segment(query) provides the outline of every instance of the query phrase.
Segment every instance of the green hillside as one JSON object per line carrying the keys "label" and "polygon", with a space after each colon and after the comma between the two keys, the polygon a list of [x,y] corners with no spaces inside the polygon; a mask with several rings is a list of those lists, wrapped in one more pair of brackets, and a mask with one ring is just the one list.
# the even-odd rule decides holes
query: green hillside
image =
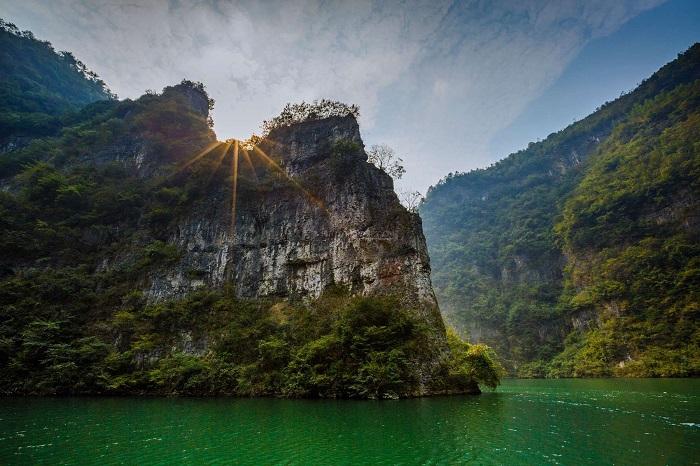
{"label": "green hillside", "polygon": [[69,52],[56,52],[49,42],[37,40],[30,31],[21,31],[14,25],[0,19],[0,103],[0,142],[7,144],[9,136],[35,136],[55,134],[65,122],[68,117],[67,113],[76,111],[87,104],[100,100],[112,99],[115,97],[108,89],[102,80]]}
{"label": "green hillside", "polygon": [[692,318],[698,307],[696,267],[698,228],[696,220],[698,180],[697,86],[700,75],[700,45],[696,45],[642,83],[636,90],[600,107],[594,114],[486,169],[450,175],[430,190],[421,210],[432,261],[434,283],[444,314],[463,333],[494,346],[513,372],[522,375],[686,375],[698,372],[698,362],[689,356],[697,352],[696,321]]}

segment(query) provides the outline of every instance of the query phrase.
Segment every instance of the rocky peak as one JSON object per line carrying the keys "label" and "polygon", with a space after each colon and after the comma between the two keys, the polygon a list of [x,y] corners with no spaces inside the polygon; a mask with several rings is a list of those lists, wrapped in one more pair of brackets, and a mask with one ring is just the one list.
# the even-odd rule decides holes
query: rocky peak
{"label": "rocky peak", "polygon": [[210,99],[202,84],[186,80],[183,80],[181,83],[173,86],[169,86],[163,89],[163,97],[168,98],[174,96],[178,96],[182,97],[186,105],[193,111],[201,116],[208,117],[209,113],[209,105]]}
{"label": "rocky peak", "polygon": [[388,175],[367,162],[355,117],[333,117],[327,119],[303,122],[275,130],[258,146],[286,168],[289,177],[260,189],[260,183],[239,183],[235,232],[231,231],[231,201],[229,188],[212,189],[208,197],[187,217],[178,224],[169,241],[183,252],[179,263],[153,274],[148,294],[152,300],[181,295],[203,286],[221,286],[225,283],[233,283],[238,296],[251,298],[270,297],[316,298],[331,285],[343,286],[356,294],[395,294],[441,329],[442,324],[430,280],[430,266],[420,218],[406,210],[399,202]]}
{"label": "rocky peak", "polygon": [[[364,148],[360,133],[359,126],[354,116],[348,115],[343,117],[333,117],[322,119],[306,121],[274,129],[263,142],[265,148],[274,156],[278,157],[289,171],[294,173],[305,169],[322,159],[330,156],[334,145],[340,141],[357,145],[360,150]],[[367,157],[363,149],[352,154],[360,161],[366,161]]]}
{"label": "rocky peak", "polygon": [[90,161],[96,164],[108,164],[118,160],[141,178],[150,178],[167,175],[171,170],[173,164],[181,164],[208,145],[216,141],[215,134],[209,126],[209,113],[210,99],[202,84],[189,81],[184,81],[177,85],[165,87],[161,94],[148,93],[136,100],[115,103],[113,112],[116,118],[122,118],[127,130],[119,132],[105,144],[97,145],[89,153],[74,162],[78,164]]}

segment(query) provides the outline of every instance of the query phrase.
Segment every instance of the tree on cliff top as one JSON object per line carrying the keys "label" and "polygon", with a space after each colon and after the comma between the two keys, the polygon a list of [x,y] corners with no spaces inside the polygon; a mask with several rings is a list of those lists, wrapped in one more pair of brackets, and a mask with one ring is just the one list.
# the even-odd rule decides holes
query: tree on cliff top
{"label": "tree on cliff top", "polygon": [[373,145],[368,152],[368,161],[395,179],[400,179],[406,171],[402,164],[403,160],[397,156],[393,148],[385,144]]}
{"label": "tree on cliff top", "polygon": [[262,134],[267,135],[274,129],[306,121],[316,120],[333,117],[342,117],[350,115],[359,118],[359,107],[356,105],[348,105],[338,101],[334,101],[326,99],[316,100],[310,103],[303,101],[297,104],[287,103],[280,114],[270,120],[265,120],[262,125]]}

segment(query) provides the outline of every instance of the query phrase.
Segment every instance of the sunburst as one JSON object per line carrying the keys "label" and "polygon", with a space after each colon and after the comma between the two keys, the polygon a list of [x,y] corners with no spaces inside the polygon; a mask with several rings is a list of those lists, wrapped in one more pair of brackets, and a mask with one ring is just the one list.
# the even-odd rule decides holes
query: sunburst
{"label": "sunburst", "polygon": [[255,169],[248,151],[243,145],[242,146],[241,144],[240,149],[243,155],[243,157],[251,172],[256,181],[259,181],[256,170]]}
{"label": "sunburst", "polygon": [[199,160],[203,158],[209,154],[215,149],[225,144],[224,142],[216,141],[207,145],[204,149],[187,161],[177,169],[176,174],[184,170]]}
{"label": "sunburst", "polygon": [[222,164],[224,159],[226,156],[230,147],[230,143],[226,143],[219,146],[219,147],[223,148],[212,169],[207,181],[206,185],[209,185],[216,172],[218,171]]}
{"label": "sunburst", "polygon": [[293,187],[302,194],[322,211],[328,214],[328,210],[322,201],[291,176],[271,157],[267,154],[257,145],[248,144],[237,139],[228,139],[230,140],[212,142],[179,167],[174,174],[180,173],[197,162],[212,154],[216,153],[217,149],[221,150],[212,168],[209,180],[219,168],[228,154],[232,153],[230,169],[231,194],[229,236],[232,242],[235,235],[236,227],[240,158],[244,160],[245,164],[255,180],[259,182],[258,174],[253,161],[254,158],[273,171],[281,175]]}
{"label": "sunburst", "polygon": [[310,200],[326,213],[329,213],[324,203],[294,179],[270,157],[256,145],[253,147],[254,153],[258,154],[268,165],[270,167],[285,177],[293,186],[299,190]]}
{"label": "sunburst", "polygon": [[232,173],[232,191],[231,212],[230,235],[232,243],[235,233],[236,212],[237,204],[237,196],[238,174],[239,150],[239,144],[238,140],[233,140],[233,152],[231,173]]}

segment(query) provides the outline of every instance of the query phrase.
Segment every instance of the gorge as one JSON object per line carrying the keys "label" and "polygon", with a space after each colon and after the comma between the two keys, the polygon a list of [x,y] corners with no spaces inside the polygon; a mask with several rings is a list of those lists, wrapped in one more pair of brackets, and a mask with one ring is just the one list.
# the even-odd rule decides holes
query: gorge
{"label": "gorge", "polygon": [[698,151],[698,92],[700,88],[700,44],[695,44],[631,91],[603,105],[591,115],[484,169],[449,175],[431,189],[421,207],[438,298],[448,321],[473,341],[493,345],[512,375],[525,377],[672,377],[695,376],[700,372],[698,313],[700,309],[698,275],[700,155]]}
{"label": "gorge", "polygon": [[0,33],[0,465],[307,464],[505,465],[697,464],[700,429],[700,2],[694,0],[440,1],[226,0],[0,0]]}

